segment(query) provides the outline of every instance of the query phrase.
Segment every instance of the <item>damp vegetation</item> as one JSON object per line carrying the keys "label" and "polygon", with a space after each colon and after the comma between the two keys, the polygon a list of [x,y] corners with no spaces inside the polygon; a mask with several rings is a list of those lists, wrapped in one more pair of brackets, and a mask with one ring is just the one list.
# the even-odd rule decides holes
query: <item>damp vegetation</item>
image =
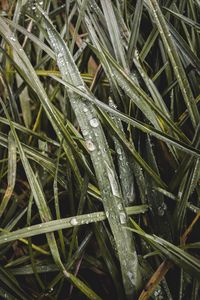
{"label": "damp vegetation", "polygon": [[46,0],[42,1],[24,0],[2,0],[0,6],[0,234],[0,299],[30,300],[39,299],[143,300],[147,299],[160,300],[198,300],[200,291],[200,241],[199,237],[200,223],[200,114],[199,110],[200,94],[200,0],[177,0]]}

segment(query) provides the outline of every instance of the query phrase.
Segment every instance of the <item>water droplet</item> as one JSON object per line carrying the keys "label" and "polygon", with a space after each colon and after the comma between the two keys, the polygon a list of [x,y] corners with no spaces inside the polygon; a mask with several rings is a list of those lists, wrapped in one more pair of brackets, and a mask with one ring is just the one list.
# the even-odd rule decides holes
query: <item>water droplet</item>
{"label": "water droplet", "polygon": [[178,198],[181,199],[183,194],[184,193],[180,192],[178,194]]}
{"label": "water droplet", "polygon": [[120,222],[121,224],[125,224],[126,222],[126,216],[124,212],[122,212],[119,214]]}
{"label": "water droplet", "polygon": [[63,57],[63,53],[59,52],[57,55],[58,60],[59,59]]}
{"label": "water droplet", "polygon": [[109,218],[109,213],[110,212],[106,211],[106,217]]}
{"label": "water droplet", "polygon": [[83,109],[83,113],[84,111],[86,113],[88,110],[87,106],[86,108],[85,106]]}
{"label": "water droplet", "polygon": [[163,211],[162,207],[158,207],[158,214],[159,216],[163,216],[164,214],[164,209]]}
{"label": "water droplet", "polygon": [[121,210],[123,209],[123,207],[121,203],[119,204],[118,205],[118,209]]}
{"label": "water droplet", "polygon": [[131,283],[135,284],[134,276],[132,272],[128,271],[128,273],[127,273],[129,280],[130,278]]}
{"label": "water droplet", "polygon": [[135,57],[138,61],[139,59],[139,53],[137,49],[135,51]]}
{"label": "water droplet", "polygon": [[98,127],[99,123],[98,119],[96,118],[94,118],[90,120],[90,125],[95,128]]}
{"label": "water droplet", "polygon": [[4,238],[4,241],[7,241],[7,238]]}
{"label": "water droplet", "polygon": [[86,142],[86,146],[89,151],[94,151],[96,148],[92,141],[91,140],[87,140]]}
{"label": "water droplet", "polygon": [[120,197],[120,194],[118,184],[116,180],[115,173],[114,173],[112,168],[110,168],[108,164],[107,165],[107,161],[106,163],[105,161],[107,169],[107,173],[110,184],[111,189],[114,196],[119,197]]}
{"label": "water droplet", "polygon": [[122,152],[121,148],[119,148],[118,147],[117,152],[119,155],[123,153]]}
{"label": "water droplet", "polygon": [[72,218],[70,221],[70,224],[74,226],[75,226],[79,223],[78,222],[76,218]]}
{"label": "water droplet", "polygon": [[84,136],[88,135],[88,131],[86,130],[82,130],[82,132]]}

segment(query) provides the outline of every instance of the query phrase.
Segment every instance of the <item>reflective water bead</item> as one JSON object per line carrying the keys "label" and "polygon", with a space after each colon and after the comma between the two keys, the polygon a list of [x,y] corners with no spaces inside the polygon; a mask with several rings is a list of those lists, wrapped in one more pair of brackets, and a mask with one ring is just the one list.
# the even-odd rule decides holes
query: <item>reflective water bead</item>
{"label": "reflective water bead", "polygon": [[125,224],[126,222],[126,217],[125,212],[124,214],[123,212],[119,214],[120,222],[121,224]]}
{"label": "reflective water bead", "polygon": [[78,224],[78,222],[76,218],[72,218],[70,221],[70,224],[74,226]]}
{"label": "reflective water bead", "polygon": [[89,151],[94,151],[96,148],[92,141],[91,140],[87,140],[86,142],[86,146]]}
{"label": "reflective water bead", "polygon": [[90,125],[95,128],[98,127],[99,123],[98,119],[96,118],[94,118],[90,120]]}
{"label": "reflective water bead", "polygon": [[88,110],[87,106],[86,108],[85,106],[83,109],[83,113],[84,111],[86,113]]}

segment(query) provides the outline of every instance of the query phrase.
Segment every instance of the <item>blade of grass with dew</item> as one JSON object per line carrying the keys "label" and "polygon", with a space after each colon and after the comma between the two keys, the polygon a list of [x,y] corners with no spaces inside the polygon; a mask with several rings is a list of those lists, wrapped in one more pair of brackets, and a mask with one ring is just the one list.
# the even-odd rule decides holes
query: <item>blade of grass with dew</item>
{"label": "blade of grass with dew", "polygon": [[[84,136],[86,140],[86,145],[90,153],[96,173],[102,196],[104,207],[108,215],[108,219],[114,236],[117,248],[126,292],[128,296],[133,295],[138,290],[140,283],[139,268],[138,270],[137,256],[131,235],[127,235],[121,225],[127,222],[126,211],[122,208],[118,206],[122,204],[122,199],[120,188],[111,157],[109,154],[108,147],[102,128],[97,118],[96,113],[93,107],[82,99],[71,93],[71,104],[76,114]],[[87,93],[87,91],[76,67],[69,51],[65,44],[49,20],[45,12],[42,11],[47,31],[53,48],[57,55],[57,62],[64,80],[69,80],[71,83],[80,87]],[[132,274],[131,280],[127,274]],[[92,138],[87,138],[89,133]],[[98,167],[100,163],[101,168]]]}
{"label": "blade of grass with dew", "polygon": [[[59,220],[54,220],[47,222],[42,223],[35,225],[30,226],[28,230],[25,228],[21,229],[11,232],[0,235],[0,245],[11,241],[17,240],[18,238],[22,238],[31,237],[36,235],[43,234],[64,229],[71,228],[75,226],[78,226],[95,222],[99,222],[107,219],[105,212],[100,211],[102,212],[98,212],[87,214],[83,214],[83,215],[66,218],[63,218]],[[148,210],[148,205],[137,205],[139,206],[134,206],[126,208],[127,214],[130,215],[144,213]],[[76,223],[76,225],[72,224]]]}
{"label": "blade of grass with dew", "polygon": [[[124,204],[126,206],[128,206],[135,202],[135,194],[134,179],[132,171],[130,167],[129,160],[127,155],[123,147],[117,139],[116,137],[112,137],[115,145],[115,149],[117,154],[119,171],[119,176],[122,189]],[[122,131],[123,131],[123,127],[121,121],[116,118],[115,116],[111,115],[111,117],[115,123],[118,128]],[[109,101],[109,105],[114,108],[116,108],[111,98]]]}

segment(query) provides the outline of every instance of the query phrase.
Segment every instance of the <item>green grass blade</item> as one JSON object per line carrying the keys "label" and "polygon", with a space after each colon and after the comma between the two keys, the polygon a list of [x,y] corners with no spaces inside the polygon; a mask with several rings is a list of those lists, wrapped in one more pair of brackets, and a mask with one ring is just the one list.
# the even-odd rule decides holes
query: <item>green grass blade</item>
{"label": "green grass blade", "polygon": [[[43,234],[64,229],[70,228],[95,222],[99,222],[107,219],[105,212],[100,211],[102,212],[98,212],[71,217],[58,220],[54,220],[47,222],[42,223],[35,225],[29,226],[31,227],[21,229],[8,233],[7,233],[0,235],[0,244],[8,243],[8,242],[16,240],[20,238],[24,238],[31,237],[36,235]],[[148,210],[148,206],[146,205],[138,205],[140,206],[135,206],[126,208],[127,214],[130,215],[135,214],[144,213]]]}
{"label": "green grass blade", "polygon": [[12,134],[12,132],[10,132],[8,138],[8,185],[3,198],[0,205],[0,217],[1,217],[8,204],[13,192],[15,184],[16,178],[17,159],[16,150],[16,144]]}
{"label": "green grass blade", "polygon": [[[122,203],[122,197],[120,187],[111,157],[109,153],[107,142],[95,111],[91,104],[84,101],[85,100],[69,91],[72,100],[71,103],[75,112],[86,142],[86,145],[90,153],[96,173],[102,196],[105,211],[107,212],[108,218],[115,240],[118,252],[125,288],[127,295],[133,295],[139,287],[140,279],[136,253],[132,237],[123,230],[122,224],[127,223],[127,219],[126,212]],[[57,56],[57,63],[60,69],[63,79],[66,80],[80,88],[82,88],[85,93],[88,93],[80,76],[77,68],[68,49],[48,18],[45,12],[42,12],[51,44]],[[129,273],[133,275],[130,279]]]}

